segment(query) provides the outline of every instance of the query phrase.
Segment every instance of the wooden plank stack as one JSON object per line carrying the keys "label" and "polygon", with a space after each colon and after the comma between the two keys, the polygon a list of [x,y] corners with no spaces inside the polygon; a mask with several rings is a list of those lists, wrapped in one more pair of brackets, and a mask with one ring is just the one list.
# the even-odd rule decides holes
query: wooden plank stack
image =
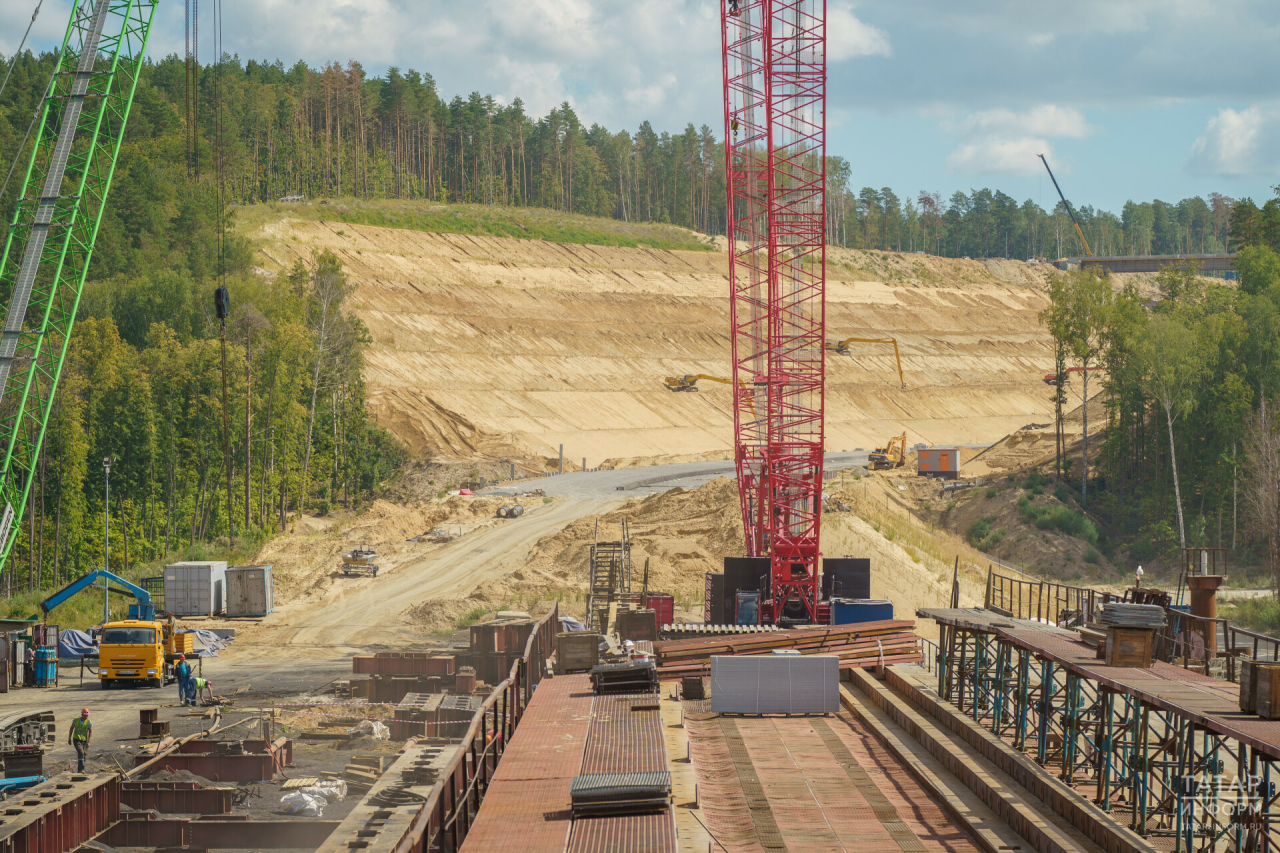
{"label": "wooden plank stack", "polygon": [[346,781],[348,788],[358,791],[365,791],[369,790],[393,760],[393,756],[374,754],[357,754],[352,757],[341,773],[323,772],[320,775],[328,779]]}
{"label": "wooden plank stack", "polygon": [[857,624],[833,626],[812,626],[761,633],[701,637],[655,642],[654,646],[660,678],[671,679],[708,672],[711,655],[751,655],[770,654],[775,650],[794,650],[804,654],[834,655],[840,659],[839,668],[873,667],[881,664],[918,663],[922,658],[919,639],[914,632],[914,622],[906,620],[885,620]]}

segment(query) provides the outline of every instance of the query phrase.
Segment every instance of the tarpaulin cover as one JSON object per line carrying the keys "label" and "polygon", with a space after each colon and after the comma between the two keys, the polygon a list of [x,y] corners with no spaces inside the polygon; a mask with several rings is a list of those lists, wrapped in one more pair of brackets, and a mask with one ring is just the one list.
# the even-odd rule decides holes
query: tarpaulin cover
{"label": "tarpaulin cover", "polygon": [[217,656],[217,652],[226,647],[226,641],[213,631],[206,629],[191,629],[183,633],[190,633],[195,635],[195,649],[200,652],[202,657],[208,657]]}
{"label": "tarpaulin cover", "polygon": [[560,619],[562,631],[570,632],[579,631],[585,631],[586,627],[583,623],[571,617],[561,616]]}
{"label": "tarpaulin cover", "polygon": [[58,653],[60,658],[69,659],[78,659],[87,655],[95,655],[99,652],[96,642],[88,633],[74,629],[65,629],[60,632]]}

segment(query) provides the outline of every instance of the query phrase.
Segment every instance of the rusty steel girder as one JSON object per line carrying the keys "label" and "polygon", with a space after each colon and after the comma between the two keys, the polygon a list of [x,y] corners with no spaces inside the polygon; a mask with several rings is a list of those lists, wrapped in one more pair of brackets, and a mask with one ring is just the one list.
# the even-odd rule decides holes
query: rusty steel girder
{"label": "rusty steel girder", "polygon": [[97,839],[112,847],[169,847],[270,849],[281,848],[318,848],[333,832],[340,822],[308,819],[265,821],[243,820],[214,820],[171,818],[153,819],[150,814],[126,814]]}
{"label": "rusty steel girder", "polygon": [[0,809],[0,853],[65,853],[94,838],[119,817],[121,783],[115,774],[67,774],[38,785],[4,802]]}
{"label": "rusty steel girder", "polygon": [[222,815],[231,813],[233,788],[205,788],[194,782],[127,781],[122,784],[121,803],[136,810],[155,810],[163,813],[178,814]]}
{"label": "rusty steel girder", "polygon": [[[275,774],[292,765],[292,741],[282,737],[271,743],[261,739],[238,741],[219,741],[195,740],[181,744],[175,752],[163,757],[151,768],[152,772],[162,770],[177,771],[184,770],[214,781],[271,781]],[[135,767],[151,760],[152,756],[138,754],[135,758]]]}

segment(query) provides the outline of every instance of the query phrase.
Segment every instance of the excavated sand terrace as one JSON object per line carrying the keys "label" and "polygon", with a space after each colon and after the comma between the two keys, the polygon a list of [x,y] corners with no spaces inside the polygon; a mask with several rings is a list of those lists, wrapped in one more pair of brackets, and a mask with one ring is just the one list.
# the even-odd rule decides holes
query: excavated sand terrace
{"label": "excavated sand terrace", "polygon": [[[372,332],[374,343],[366,355],[366,378],[373,415],[419,454],[464,458],[552,459],[563,442],[568,469],[585,457],[589,466],[728,457],[733,440],[731,396],[727,386],[703,381],[701,393],[672,393],[661,384],[664,376],[689,373],[727,374],[729,362],[727,256],[722,252],[615,248],[436,233],[284,218],[259,228],[260,264],[270,274],[326,248],[340,257],[355,288],[349,303]],[[1049,394],[1041,378],[1052,368],[1051,342],[1035,317],[1047,303],[1042,269],[1015,262],[945,260],[926,255],[829,250],[828,337],[897,337],[908,387],[900,389],[890,345],[852,344],[853,355],[828,358],[827,449],[871,448],[905,429],[910,443],[989,443],[1031,422],[1051,421]]]}

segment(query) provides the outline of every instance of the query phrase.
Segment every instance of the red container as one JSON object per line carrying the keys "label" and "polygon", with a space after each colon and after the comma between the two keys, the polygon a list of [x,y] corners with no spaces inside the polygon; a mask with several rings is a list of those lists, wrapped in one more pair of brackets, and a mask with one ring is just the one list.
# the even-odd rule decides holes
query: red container
{"label": "red container", "polygon": [[660,631],[666,625],[674,624],[674,598],[672,594],[660,593],[650,593],[645,598],[644,607],[655,611],[657,627]]}

